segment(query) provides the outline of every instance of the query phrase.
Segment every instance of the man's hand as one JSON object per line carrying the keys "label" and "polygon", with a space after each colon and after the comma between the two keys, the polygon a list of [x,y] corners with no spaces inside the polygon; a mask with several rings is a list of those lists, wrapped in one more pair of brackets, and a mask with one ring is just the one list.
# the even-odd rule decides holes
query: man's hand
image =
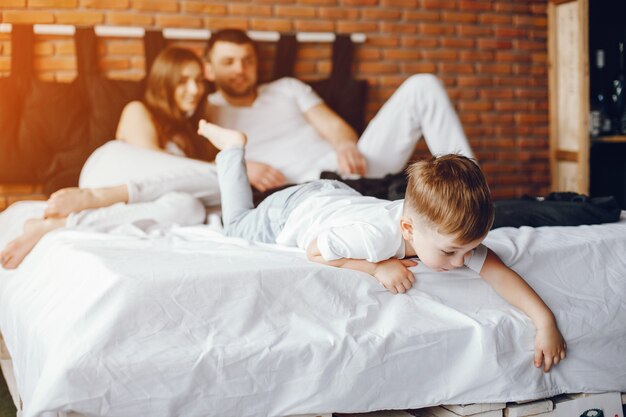
{"label": "man's hand", "polygon": [[246,166],[250,184],[259,191],[264,192],[270,189],[282,186],[286,184],[286,179],[282,173],[269,165],[263,163],[251,161],[246,161]]}
{"label": "man's hand", "polygon": [[336,148],[338,163],[338,167],[341,173],[350,174],[357,174],[361,176],[364,176],[366,172],[367,164],[365,159],[354,143],[343,143]]}
{"label": "man's hand", "polygon": [[373,275],[383,286],[393,294],[404,293],[411,288],[415,280],[413,273],[407,268],[417,265],[417,262],[407,259],[397,259],[393,258],[377,263]]}
{"label": "man's hand", "polygon": [[556,326],[557,325],[549,325],[542,328],[538,328],[535,341],[534,364],[538,369],[543,364],[543,371],[548,373],[552,366],[557,364],[566,357],[566,345],[562,335]]}

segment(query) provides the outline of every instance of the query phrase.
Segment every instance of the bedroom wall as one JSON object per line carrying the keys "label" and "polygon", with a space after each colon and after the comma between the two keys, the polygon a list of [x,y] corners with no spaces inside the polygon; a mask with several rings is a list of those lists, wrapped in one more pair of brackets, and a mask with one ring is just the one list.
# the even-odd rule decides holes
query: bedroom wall
{"label": "bedroom wall", "polygon": [[[44,23],[90,25],[96,24],[140,26],[149,28],[176,27],[220,29],[227,26],[251,30],[361,32],[367,34],[367,42],[357,47],[355,70],[357,77],[368,79],[370,86],[370,99],[367,107],[370,118],[406,77],[417,72],[435,73],[443,80],[463,122],[466,132],[487,175],[495,197],[504,198],[547,193],[549,184],[548,145],[547,34],[546,1],[478,0],[280,0],[276,1],[120,0],[0,0],[0,23]],[[40,36],[36,48],[36,70],[41,79],[68,81],[75,76],[74,48],[71,38]],[[143,49],[140,40],[102,39],[100,46],[101,68],[111,77],[136,79],[143,76]],[[301,48],[296,71],[301,78],[322,78],[329,72],[330,47],[325,44],[309,44]],[[0,75],[5,75],[10,67],[10,35],[0,33]],[[261,71],[266,75],[272,62],[269,56]],[[203,44],[186,42],[189,46],[201,52]],[[0,194],[11,194],[12,188],[4,186]],[[264,53],[272,55],[272,46],[267,46]],[[417,155],[426,153],[423,144]],[[7,200],[0,199],[0,210]]]}

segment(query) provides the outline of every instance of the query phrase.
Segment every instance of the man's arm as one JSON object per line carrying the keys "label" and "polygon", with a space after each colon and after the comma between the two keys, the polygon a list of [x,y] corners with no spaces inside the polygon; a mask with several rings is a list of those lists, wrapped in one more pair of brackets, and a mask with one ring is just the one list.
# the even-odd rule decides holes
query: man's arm
{"label": "man's arm", "polygon": [[338,166],[341,172],[365,175],[366,169],[366,162],[364,157],[358,150],[356,144],[358,136],[351,126],[349,125],[329,107],[325,103],[320,103],[307,110],[304,115],[311,125],[317,130],[320,135],[332,145],[337,154],[338,162]]}
{"label": "man's arm", "polygon": [[512,305],[520,309],[530,317],[537,330],[535,344],[534,365],[539,368],[544,363],[544,371],[548,372],[553,364],[555,365],[566,356],[566,344],[558,328],[553,314],[536,292],[516,273],[505,265],[496,254],[489,250],[480,274],[483,279],[493,287],[496,292]]}
{"label": "man's arm", "polygon": [[367,273],[373,276],[388,290],[394,294],[403,293],[410,289],[415,280],[414,275],[407,268],[418,264],[413,261],[405,259],[402,260],[393,258],[376,263],[361,259],[351,259],[343,258],[331,261],[326,261],[322,256],[317,244],[317,239],[313,239],[307,249],[307,256],[309,260],[323,264],[340,268],[345,268]]}

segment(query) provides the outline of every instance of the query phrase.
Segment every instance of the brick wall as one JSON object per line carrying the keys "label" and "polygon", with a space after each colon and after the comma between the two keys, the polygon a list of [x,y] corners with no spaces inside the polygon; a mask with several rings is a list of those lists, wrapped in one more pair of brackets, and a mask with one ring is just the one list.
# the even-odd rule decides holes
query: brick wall
{"label": "brick wall", "polygon": [[[497,199],[547,192],[549,184],[548,148],[547,37],[546,1],[483,0],[259,0],[255,1],[143,0],[0,0],[0,23],[46,23],[88,25],[96,24],[141,26],[149,28],[176,27],[215,29],[233,27],[251,30],[364,32],[368,42],[357,47],[355,70],[358,77],[367,79],[370,85],[369,118],[373,115],[401,82],[410,74],[421,72],[437,74],[444,82]],[[36,70],[42,79],[68,81],[75,77],[74,45],[68,37],[39,36],[36,48]],[[143,46],[140,40],[102,39],[100,43],[101,67],[111,77],[136,79],[143,76]],[[322,78],[329,72],[330,47],[326,44],[307,44],[301,48],[296,68],[297,75],[304,78]],[[10,66],[10,35],[0,33],[0,75],[6,74]],[[265,59],[261,74],[267,74],[271,66],[271,59]],[[185,42],[199,53],[204,45],[197,42]],[[273,46],[263,46],[264,55],[272,56]],[[418,148],[418,155],[426,152],[423,142]]]}

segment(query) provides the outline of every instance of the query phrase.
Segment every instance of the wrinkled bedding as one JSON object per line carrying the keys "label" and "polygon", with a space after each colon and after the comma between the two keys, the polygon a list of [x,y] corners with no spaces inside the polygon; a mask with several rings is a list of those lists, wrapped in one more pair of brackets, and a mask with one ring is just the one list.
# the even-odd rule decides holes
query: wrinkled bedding
{"label": "wrinkled bedding", "polygon": [[[17,271],[0,271],[0,329],[11,354],[26,417],[47,416],[64,410],[99,416],[282,416],[295,414],[417,408],[445,403],[497,402],[540,398],[567,392],[626,391],[626,219],[623,215],[620,223],[594,226],[504,229],[493,230],[484,243],[527,280],[553,310],[568,344],[568,358],[547,375],[532,366],[534,327],[528,317],[505,302],[470,269],[435,274],[422,265],[413,268],[418,283],[406,295],[392,295],[367,274],[309,263],[301,251],[228,238],[208,227],[154,229],[148,232],[129,225],[107,234],[82,231],[58,230],[43,238]],[[20,203],[0,214],[0,247],[17,235],[25,218],[41,214],[42,203]]]}

